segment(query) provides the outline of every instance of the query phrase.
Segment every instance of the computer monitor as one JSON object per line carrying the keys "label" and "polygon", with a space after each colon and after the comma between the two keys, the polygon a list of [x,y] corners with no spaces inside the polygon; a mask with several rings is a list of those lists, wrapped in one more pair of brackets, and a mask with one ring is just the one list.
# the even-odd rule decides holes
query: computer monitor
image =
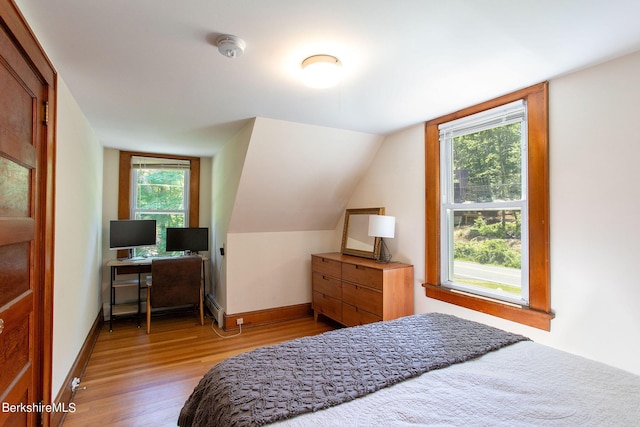
{"label": "computer monitor", "polygon": [[208,251],[209,245],[208,228],[204,227],[192,227],[188,228],[166,228],[166,248],[167,252],[182,251],[188,251],[193,253],[201,251]]}
{"label": "computer monitor", "polygon": [[152,246],[156,246],[156,220],[110,220],[110,249],[114,250],[119,249],[130,249],[138,247]]}

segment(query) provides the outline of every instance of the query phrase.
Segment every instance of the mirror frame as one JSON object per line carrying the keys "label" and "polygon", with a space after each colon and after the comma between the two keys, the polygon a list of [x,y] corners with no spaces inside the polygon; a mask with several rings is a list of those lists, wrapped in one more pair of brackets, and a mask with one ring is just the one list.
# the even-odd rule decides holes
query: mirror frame
{"label": "mirror frame", "polygon": [[366,208],[348,209],[345,211],[345,215],[343,232],[341,250],[341,254],[350,255],[367,258],[376,259],[379,257],[381,243],[381,239],[378,237],[374,237],[373,251],[366,251],[347,247],[347,243],[349,234],[349,228],[350,220],[352,215],[385,215],[385,207],[378,207],[374,208]]}

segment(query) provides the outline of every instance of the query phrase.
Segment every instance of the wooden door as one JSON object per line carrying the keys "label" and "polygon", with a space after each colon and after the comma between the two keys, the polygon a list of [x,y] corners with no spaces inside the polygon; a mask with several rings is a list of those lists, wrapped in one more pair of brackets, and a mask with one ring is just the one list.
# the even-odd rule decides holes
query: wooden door
{"label": "wooden door", "polygon": [[[38,70],[38,60],[42,65],[42,56],[33,60],[30,54],[39,52],[33,38],[13,5],[5,0],[0,5],[0,125],[0,400],[3,406],[0,411],[0,425],[14,426],[35,425],[40,422],[39,410],[43,403],[51,403],[51,301],[52,273],[50,264],[52,259],[52,177],[53,157],[50,151],[53,138],[47,122],[48,106],[52,85]],[[49,414],[44,415],[42,422],[48,424]]]}

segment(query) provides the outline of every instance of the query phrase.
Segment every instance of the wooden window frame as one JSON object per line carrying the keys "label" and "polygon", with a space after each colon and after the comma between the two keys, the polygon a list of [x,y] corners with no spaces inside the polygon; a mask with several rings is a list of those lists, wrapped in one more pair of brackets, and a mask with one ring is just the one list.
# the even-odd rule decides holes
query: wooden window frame
{"label": "wooden window frame", "polygon": [[[550,322],[554,315],[551,311],[550,297],[549,234],[549,157],[548,134],[548,82],[544,82],[426,122],[425,127],[425,190],[426,194],[425,215],[425,255],[426,281],[423,285],[427,297],[443,301],[548,331],[550,330]],[[528,171],[527,182],[529,206],[529,306],[522,306],[445,288],[441,284],[440,244],[441,240],[440,223],[440,154],[439,125],[454,120],[509,103],[523,98],[527,103],[528,127]]]}
{"label": "wooden window frame", "polygon": [[[199,225],[200,162],[200,158],[194,157],[138,152],[120,151],[119,166],[118,216],[118,219],[130,219],[131,181],[131,157],[136,156],[158,158],[182,160],[186,160],[190,162],[189,201],[189,227],[198,227]],[[118,257],[127,256],[119,252]]]}

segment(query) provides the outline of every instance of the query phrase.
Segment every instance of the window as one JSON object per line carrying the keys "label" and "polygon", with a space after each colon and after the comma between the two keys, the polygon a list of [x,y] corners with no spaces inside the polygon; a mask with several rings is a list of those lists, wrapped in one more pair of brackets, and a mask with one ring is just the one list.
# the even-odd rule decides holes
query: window
{"label": "window", "polygon": [[157,247],[135,248],[135,256],[145,256],[174,255],[166,252],[166,227],[189,227],[189,212],[188,195],[190,167],[190,162],[186,160],[142,157],[134,155],[131,159],[131,208],[130,219],[156,219]]}
{"label": "window", "polygon": [[426,296],[548,330],[551,317],[549,291],[548,137],[547,84],[543,83],[464,110],[427,122],[425,143],[426,173]]}
{"label": "window", "polygon": [[514,102],[439,125],[441,176],[440,196],[442,285],[450,289],[455,289],[519,304],[528,304],[528,275],[522,273],[527,271],[527,232],[526,165],[526,103],[522,100]]}
{"label": "window", "polygon": [[157,226],[157,247],[138,248],[134,251],[136,256],[144,256],[173,255],[166,252],[166,227],[198,227],[199,217],[199,158],[124,152],[120,152],[119,199],[118,213],[119,219],[155,219]]}

